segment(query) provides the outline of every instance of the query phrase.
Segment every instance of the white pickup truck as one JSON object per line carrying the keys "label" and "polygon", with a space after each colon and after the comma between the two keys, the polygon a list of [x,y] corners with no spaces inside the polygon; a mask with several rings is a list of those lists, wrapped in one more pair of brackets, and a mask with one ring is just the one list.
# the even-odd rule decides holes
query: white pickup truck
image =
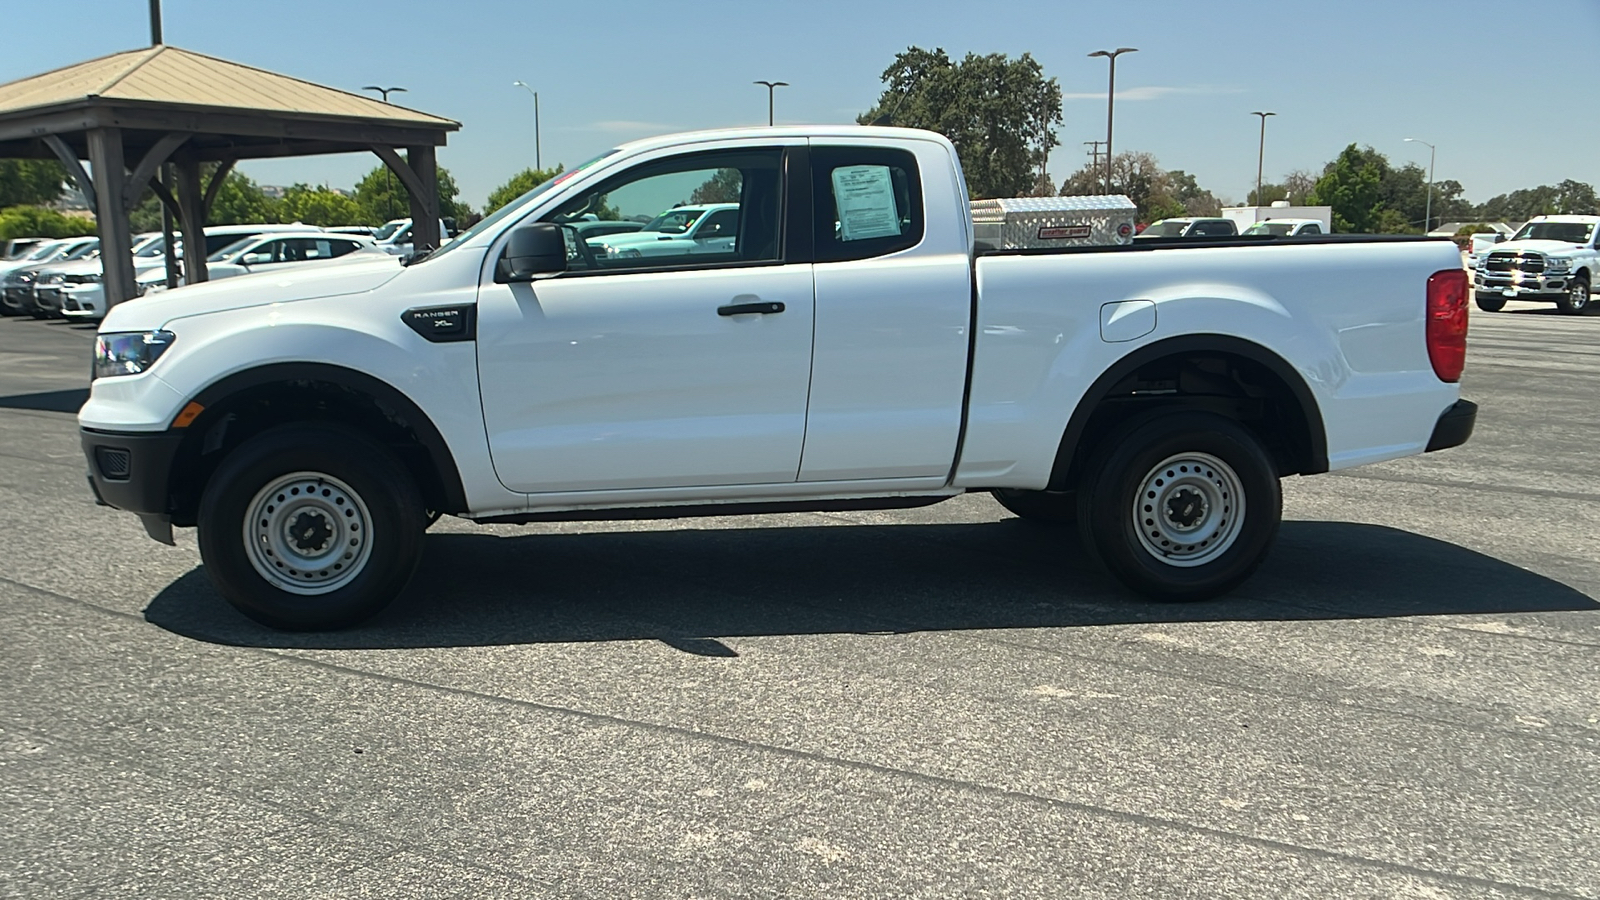
{"label": "white pickup truck", "polygon": [[[629,143],[538,187],[412,265],[348,262],[165,292],[113,307],[97,335],[92,392],[79,417],[91,484],[101,502],[139,514],[151,536],[170,543],[173,526],[195,526],[207,575],[241,612],[275,627],[309,629],[351,625],[381,609],[408,583],[433,515],[503,523],[923,506],[970,491],[989,491],[1025,519],[1076,519],[1089,552],[1131,589],[1167,601],[1210,598],[1243,582],[1264,558],[1280,525],[1280,480],[1459,445],[1471,434],[1477,407],[1459,398],[1469,288],[1452,242],[1376,238],[1222,239],[1039,251],[975,252],[966,186],[953,145],[935,133],[875,127],[745,128]],[[596,254],[564,224],[671,208],[711,179],[740,198],[735,240],[725,253],[614,259]]]}
{"label": "white pickup truck", "polygon": [[1591,293],[1600,274],[1600,217],[1577,215],[1539,216],[1528,221],[1508,241],[1490,246],[1474,267],[1475,303],[1485,311],[1499,311],[1510,300],[1554,302],[1561,311],[1570,314],[1583,314],[1590,311]]}

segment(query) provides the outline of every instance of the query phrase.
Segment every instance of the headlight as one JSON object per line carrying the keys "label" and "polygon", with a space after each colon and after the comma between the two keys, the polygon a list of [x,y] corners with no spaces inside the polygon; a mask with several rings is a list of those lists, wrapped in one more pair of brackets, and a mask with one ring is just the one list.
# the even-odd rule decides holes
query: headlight
{"label": "headlight", "polygon": [[108,333],[97,335],[93,369],[95,378],[139,374],[149,369],[175,340],[175,335],[167,330],[135,333]]}
{"label": "headlight", "polygon": [[1547,261],[1547,271],[1551,273],[1565,273],[1570,267],[1570,260],[1562,259],[1552,259]]}

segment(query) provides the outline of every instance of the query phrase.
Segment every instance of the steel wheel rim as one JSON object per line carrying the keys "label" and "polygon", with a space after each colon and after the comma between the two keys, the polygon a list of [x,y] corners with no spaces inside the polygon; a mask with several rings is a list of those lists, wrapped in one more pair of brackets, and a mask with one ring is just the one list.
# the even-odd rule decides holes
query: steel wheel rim
{"label": "steel wheel rim", "polygon": [[1575,280],[1572,284],[1569,290],[1569,304],[1575,310],[1581,310],[1585,308],[1589,299],[1589,295],[1588,286],[1582,282]]}
{"label": "steel wheel rim", "polygon": [[1218,558],[1236,543],[1244,521],[1244,489],[1237,473],[1218,457],[1196,451],[1174,455],[1152,468],[1142,480],[1133,501],[1130,521],[1144,549],[1155,559],[1167,565],[1183,568],[1201,566]]}
{"label": "steel wheel rim", "polygon": [[346,586],[363,571],[372,550],[371,515],[362,498],[349,485],[324,473],[301,471],[278,477],[259,490],[249,504],[243,527],[244,545],[252,566],[271,586],[290,593],[309,596],[327,594]]}

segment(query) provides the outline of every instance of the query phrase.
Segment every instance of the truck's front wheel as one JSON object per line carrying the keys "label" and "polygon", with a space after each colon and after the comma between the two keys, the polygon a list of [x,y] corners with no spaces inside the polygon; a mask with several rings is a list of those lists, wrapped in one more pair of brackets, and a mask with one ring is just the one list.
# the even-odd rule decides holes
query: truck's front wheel
{"label": "truck's front wheel", "polygon": [[1089,552],[1126,586],[1152,599],[1167,601],[1201,601],[1225,593],[1247,579],[1265,558],[1281,521],[1281,491],[1274,465],[1253,435],[1231,419],[1205,412],[1163,412],[1132,420],[1100,444],[1089,463],[1079,490],[1079,529]]}
{"label": "truck's front wheel", "polygon": [[1506,304],[1506,298],[1501,295],[1482,293],[1478,293],[1475,298],[1475,303],[1479,309],[1490,312],[1497,312],[1503,309]]}
{"label": "truck's front wheel", "polygon": [[1586,277],[1579,275],[1569,281],[1567,293],[1556,302],[1561,311],[1568,314],[1580,315],[1588,311],[1590,304],[1590,283]]}
{"label": "truck's front wheel", "polygon": [[274,428],[246,442],[227,457],[206,485],[198,513],[199,548],[209,577],[227,600],[245,615],[270,627],[293,630],[331,629],[354,624],[380,611],[405,587],[419,559],[426,520],[421,497],[409,474],[387,450],[350,431],[328,425],[308,424]]}

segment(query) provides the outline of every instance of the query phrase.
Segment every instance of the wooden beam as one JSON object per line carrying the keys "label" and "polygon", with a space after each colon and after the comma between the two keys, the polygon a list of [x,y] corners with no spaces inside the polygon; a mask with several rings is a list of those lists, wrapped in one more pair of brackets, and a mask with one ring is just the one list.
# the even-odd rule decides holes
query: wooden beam
{"label": "wooden beam", "polygon": [[406,160],[402,159],[393,147],[377,145],[370,148],[400,180],[410,196],[414,198],[424,195],[427,189],[422,181]]}
{"label": "wooden beam", "polygon": [[96,194],[93,182],[84,169],[75,150],[68,146],[58,135],[48,134],[41,140],[51,150],[66,169],[69,176],[82,194],[91,209],[97,207]]}
{"label": "wooden beam", "polygon": [[[202,193],[199,161],[185,158],[177,163],[179,218],[184,250],[183,264],[188,284],[198,284],[208,280],[204,236],[203,232],[210,200],[215,196]],[[218,171],[223,178],[226,174],[226,167]],[[215,183],[220,185],[220,177]]]}
{"label": "wooden beam", "polygon": [[42,137],[47,134],[82,133],[101,124],[99,116],[82,109],[52,113],[27,115],[0,120],[0,141]]}
{"label": "wooden beam", "polygon": [[436,156],[434,146],[415,146],[407,148],[407,162],[421,186],[421,190],[412,193],[411,198],[413,249],[418,252],[438,249],[442,242]]}
{"label": "wooden beam", "polygon": [[138,205],[140,196],[145,185],[152,182],[160,165],[164,163],[174,150],[190,138],[189,134],[176,133],[163,136],[146,152],[135,169],[125,189],[127,194],[122,198],[126,209],[131,212]]}
{"label": "wooden beam", "polygon": [[[176,216],[180,215],[179,201],[159,179],[152,177],[147,183],[147,187],[151,190],[166,209]],[[134,208],[130,207],[128,211],[132,212]]]}
{"label": "wooden beam", "polygon": [[368,120],[343,120],[331,117],[300,116],[278,112],[258,113],[226,111],[213,107],[131,106],[121,103],[106,108],[104,116],[125,129],[227,136],[283,138],[336,141],[367,145],[378,143],[394,146],[445,145],[447,132],[456,128],[431,128],[420,123],[392,125]]}
{"label": "wooden beam", "polygon": [[88,133],[90,158],[97,201],[96,208],[105,299],[108,308],[138,295],[131,249],[131,237],[127,211],[122,201],[125,185],[125,164],[120,130],[115,128],[96,128]]}
{"label": "wooden beam", "polygon": [[202,220],[208,219],[216,198],[224,181],[235,165],[236,160],[225,160],[218,166],[205,190],[201,212]]}

